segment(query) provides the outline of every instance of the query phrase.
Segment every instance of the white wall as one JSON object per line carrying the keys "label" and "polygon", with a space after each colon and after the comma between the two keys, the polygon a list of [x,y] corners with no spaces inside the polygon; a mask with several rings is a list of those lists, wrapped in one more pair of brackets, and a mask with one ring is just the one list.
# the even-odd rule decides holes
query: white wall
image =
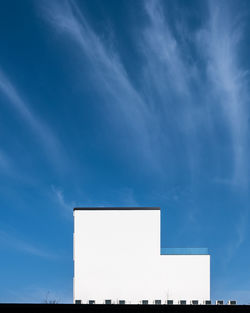
{"label": "white wall", "polygon": [[210,299],[210,259],[208,255],[160,255],[160,210],[101,210],[74,210],[74,300],[78,299],[86,303],[92,299],[99,303],[104,303],[105,298],[113,301],[124,300],[128,303],[138,303],[145,298],[151,302],[156,299],[167,300],[197,300]]}
{"label": "white wall", "polygon": [[161,292],[161,297],[175,300],[176,304],[179,300],[187,300],[189,304],[191,300],[199,300],[201,304],[205,300],[210,300],[210,255],[161,255],[159,259],[159,273],[160,281],[159,292]]}

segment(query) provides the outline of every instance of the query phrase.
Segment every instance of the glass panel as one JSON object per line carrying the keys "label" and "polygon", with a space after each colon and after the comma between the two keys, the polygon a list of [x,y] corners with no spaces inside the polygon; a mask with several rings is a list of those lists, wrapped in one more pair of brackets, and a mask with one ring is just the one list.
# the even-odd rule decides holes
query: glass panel
{"label": "glass panel", "polygon": [[161,255],[207,255],[208,253],[208,248],[161,248]]}
{"label": "glass panel", "polygon": [[119,304],[125,304],[125,300],[119,300]]}
{"label": "glass panel", "polygon": [[105,300],[105,304],[112,304],[112,301],[110,300]]}
{"label": "glass panel", "polygon": [[161,300],[156,300],[153,302],[157,305],[160,305],[161,304]]}
{"label": "glass panel", "polygon": [[75,300],[75,304],[81,304],[81,300]]}
{"label": "glass panel", "polygon": [[211,305],[211,300],[206,300],[205,303],[207,305]]}

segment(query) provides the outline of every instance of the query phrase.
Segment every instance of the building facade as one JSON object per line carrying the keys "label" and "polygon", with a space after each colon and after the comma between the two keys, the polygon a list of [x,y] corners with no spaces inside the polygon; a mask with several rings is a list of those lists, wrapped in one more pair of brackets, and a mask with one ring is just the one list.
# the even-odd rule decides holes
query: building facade
{"label": "building facade", "polygon": [[202,303],[210,298],[210,256],[205,248],[191,248],[181,249],[161,248],[160,227],[160,208],[153,207],[147,208],[130,208],[113,207],[109,208],[74,208],[74,249],[73,253],[74,265],[73,292],[74,302],[89,303],[120,303],[124,304],[155,303],[162,304],[171,300],[176,304],[184,300],[188,304],[193,300]]}

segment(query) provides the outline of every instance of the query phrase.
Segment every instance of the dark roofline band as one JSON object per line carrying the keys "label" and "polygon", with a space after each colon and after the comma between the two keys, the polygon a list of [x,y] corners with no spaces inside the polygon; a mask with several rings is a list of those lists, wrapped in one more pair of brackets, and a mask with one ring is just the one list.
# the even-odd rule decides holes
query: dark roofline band
{"label": "dark roofline band", "polygon": [[77,207],[73,209],[73,211],[82,210],[90,210],[92,211],[97,210],[161,210],[160,207]]}

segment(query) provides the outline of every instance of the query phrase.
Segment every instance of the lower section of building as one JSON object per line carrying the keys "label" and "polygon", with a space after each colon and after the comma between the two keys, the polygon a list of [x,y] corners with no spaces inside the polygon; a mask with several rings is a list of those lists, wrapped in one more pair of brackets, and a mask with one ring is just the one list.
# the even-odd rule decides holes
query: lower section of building
{"label": "lower section of building", "polygon": [[74,210],[74,302],[89,304],[191,304],[202,304],[206,301],[210,301],[210,256],[206,248],[161,248],[160,231],[160,208],[152,208],[114,209],[102,208]]}

